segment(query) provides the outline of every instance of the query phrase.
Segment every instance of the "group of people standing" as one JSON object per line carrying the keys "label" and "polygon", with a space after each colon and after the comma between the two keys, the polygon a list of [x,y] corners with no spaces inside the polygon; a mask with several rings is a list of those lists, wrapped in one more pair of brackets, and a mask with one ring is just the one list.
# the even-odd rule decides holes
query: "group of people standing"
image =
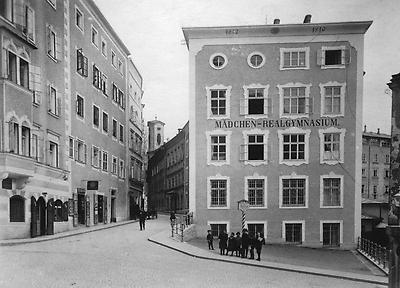
{"label": "group of people standing", "polygon": [[[256,260],[261,261],[260,257],[263,243],[265,245],[265,240],[262,234],[258,232],[254,234],[255,233],[249,233],[247,229],[243,229],[242,234],[238,231],[236,234],[232,232],[229,237],[225,230],[221,232],[218,237],[219,241],[219,247],[221,255],[229,255],[229,252],[231,252],[230,256],[233,256],[234,252],[237,257],[246,258],[250,255],[249,259],[255,259],[254,250],[256,250],[258,256]],[[214,238],[210,230],[208,230],[207,238],[209,250],[214,250],[213,243]]]}

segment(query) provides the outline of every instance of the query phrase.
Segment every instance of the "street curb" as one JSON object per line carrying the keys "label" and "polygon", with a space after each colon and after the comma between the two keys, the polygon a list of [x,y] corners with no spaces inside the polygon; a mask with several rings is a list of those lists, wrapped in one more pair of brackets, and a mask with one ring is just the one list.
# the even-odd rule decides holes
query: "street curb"
{"label": "street curb", "polygon": [[[106,226],[101,226],[94,228],[82,231],[80,230],[73,233],[74,230],[71,230],[52,235],[46,238],[39,238],[41,237],[34,238],[16,239],[6,240],[0,241],[0,246],[13,246],[34,243],[43,242],[48,241],[65,238],[78,235],[87,234],[93,232],[99,231],[130,224],[133,223],[138,222],[138,220],[130,220]],[[59,235],[63,233],[67,233],[69,234]]]}
{"label": "street curb", "polygon": [[311,275],[328,277],[333,278],[358,282],[362,282],[366,283],[382,285],[388,285],[388,281],[382,281],[365,279],[340,275],[328,274],[330,273],[315,272],[297,269],[280,267],[273,266],[265,264],[264,265],[258,264],[248,263],[242,262],[238,262],[226,259],[220,259],[203,256],[193,254],[182,249],[180,249],[150,238],[148,238],[148,241],[157,244],[184,254],[192,257],[206,260],[210,260],[222,262],[226,262],[234,264],[249,266],[257,267],[262,268],[271,269],[289,272],[294,272],[306,274]]}

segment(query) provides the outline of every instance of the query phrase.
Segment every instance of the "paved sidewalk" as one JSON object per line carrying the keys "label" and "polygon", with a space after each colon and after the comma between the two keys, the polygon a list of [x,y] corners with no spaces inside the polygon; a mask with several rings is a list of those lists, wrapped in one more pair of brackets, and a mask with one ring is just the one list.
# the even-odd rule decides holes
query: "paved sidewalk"
{"label": "paved sidewalk", "polygon": [[33,238],[16,239],[4,240],[0,240],[0,246],[10,246],[31,243],[40,242],[52,240],[88,233],[95,231],[107,229],[136,222],[139,220],[130,220],[121,222],[105,224],[98,224],[95,226],[86,227],[78,228],[64,232],[53,234],[55,235],[48,235],[40,236]]}
{"label": "paved sidewalk", "polygon": [[[289,252],[285,252],[288,256],[292,255],[294,257],[286,257],[286,261],[281,261],[284,257],[279,258],[265,257],[260,261],[245,259],[233,256],[220,255],[216,250],[212,251],[202,248],[203,244],[197,243],[201,240],[196,239],[189,242],[181,242],[170,237],[169,231],[164,231],[148,238],[149,241],[197,258],[209,260],[227,262],[241,265],[245,265],[285,271],[295,272],[328,277],[382,285],[387,285],[388,281],[387,277],[374,275],[365,268],[361,262],[353,255],[351,266],[356,264],[358,260],[359,269],[365,273],[356,273],[343,269],[338,269],[343,261],[351,260],[351,255],[347,255],[342,259],[344,251],[332,250],[323,250],[330,253],[328,253],[323,257],[312,250],[322,250],[324,249],[314,249],[295,247],[298,248],[297,254],[302,256],[300,258]],[[313,263],[324,263],[337,252],[339,252],[335,258],[340,260],[336,266],[327,268],[327,265],[309,265],[312,261],[308,261],[317,256],[321,257]],[[279,255],[279,246],[285,247],[282,245],[267,245],[262,248]],[[214,248],[218,248],[217,240]],[[351,254],[353,252],[346,251]],[[296,260],[290,260],[296,258]]]}

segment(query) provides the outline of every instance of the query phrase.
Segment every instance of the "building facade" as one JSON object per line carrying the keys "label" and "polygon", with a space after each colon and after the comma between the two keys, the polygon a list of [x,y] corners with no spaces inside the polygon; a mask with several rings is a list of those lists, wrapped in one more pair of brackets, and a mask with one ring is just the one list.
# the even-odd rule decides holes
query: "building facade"
{"label": "building facade", "polygon": [[129,51],[99,10],[93,1],[69,0],[50,0],[42,1],[20,0],[5,0],[0,3],[1,63],[0,98],[2,108],[0,114],[1,127],[0,132],[0,169],[2,184],[0,196],[0,211],[1,239],[34,237],[68,230],[81,225],[87,226],[129,219],[128,194],[128,180],[126,176],[127,158],[127,121],[126,102],[128,87],[128,61]]}
{"label": "building facade", "polygon": [[353,247],[361,231],[361,180],[361,163],[362,119],[363,61],[363,36],[372,22],[346,22],[342,23],[317,23],[197,28],[182,28],[189,51],[189,114],[189,187],[190,191],[189,210],[193,212],[197,235],[204,235],[209,228],[216,235],[222,230],[233,232],[240,231],[242,215],[238,209],[238,201],[245,199],[249,203],[245,226],[252,232],[261,232],[266,236],[267,242],[300,244],[310,246],[330,246]]}
{"label": "building facade", "polygon": [[145,138],[143,111],[144,105],[142,102],[143,95],[142,84],[143,80],[139,72],[130,58],[128,64],[128,104],[129,110],[127,122],[129,139],[128,141],[129,149],[127,149],[127,158],[129,162],[128,201],[129,205],[129,219],[136,219],[140,208],[143,208],[144,194],[144,178],[146,150],[144,139]]}
{"label": "building facade", "polygon": [[367,132],[365,126],[363,134],[362,172],[362,182],[361,191],[363,199],[377,200],[388,203],[390,171],[390,155],[391,135],[383,134],[378,129],[377,133],[371,132]]}
{"label": "building facade", "polygon": [[148,170],[147,180],[149,189],[148,192],[148,204],[150,208],[159,211],[174,211],[180,213],[184,213],[188,212],[189,205],[188,174],[189,153],[188,149],[189,131],[189,125],[187,122],[184,127],[178,130],[178,134],[176,136],[153,152],[149,154]]}

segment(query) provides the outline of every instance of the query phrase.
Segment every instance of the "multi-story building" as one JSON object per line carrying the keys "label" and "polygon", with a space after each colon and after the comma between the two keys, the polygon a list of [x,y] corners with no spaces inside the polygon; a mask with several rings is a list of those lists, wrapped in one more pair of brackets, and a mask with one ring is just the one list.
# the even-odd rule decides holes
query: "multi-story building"
{"label": "multi-story building", "polygon": [[144,123],[143,112],[144,104],[142,104],[143,91],[142,88],[142,77],[131,59],[128,60],[128,104],[129,110],[127,122],[128,132],[128,146],[126,159],[129,159],[129,179],[128,183],[129,211],[129,219],[135,219],[137,216],[142,205],[144,188],[144,165],[146,149],[144,145]]}
{"label": "multi-story building", "polygon": [[5,0],[0,3],[1,62],[0,97],[1,101],[0,166],[2,185],[0,196],[0,212],[1,238],[19,238],[57,233],[81,225],[91,225],[129,219],[128,180],[125,174],[128,161],[126,97],[128,89],[128,50],[92,0],[49,0],[43,1],[21,0]]}
{"label": "multi-story building", "polygon": [[361,180],[362,131],[363,59],[363,36],[372,22],[343,22],[339,23],[316,23],[182,28],[189,51],[189,107],[190,112],[189,127],[189,209],[193,214],[197,235],[204,235],[209,228],[216,235],[222,230],[240,231],[242,227],[242,216],[237,205],[240,200],[248,200],[245,226],[252,232],[263,232],[268,242],[293,243],[311,246],[330,246],[353,247],[361,231]]}
{"label": "multi-story building", "polygon": [[362,167],[362,180],[361,193],[363,198],[388,202],[390,171],[390,154],[391,136],[386,134],[380,133],[379,128],[377,133],[366,131],[366,126],[364,126],[363,138]]}
{"label": "multi-story building", "polygon": [[[178,134],[170,140],[149,155],[147,182],[148,182],[148,206],[159,211],[174,211],[184,213],[188,212],[189,199],[188,182],[188,160],[189,154],[188,152],[189,126],[187,122],[182,129],[178,129]],[[149,127],[154,125],[149,122]]]}
{"label": "multi-story building", "polygon": [[[0,40],[2,51],[1,55],[0,104],[1,109],[0,114],[1,127],[0,132],[0,172],[2,183],[0,194],[0,239],[35,237],[39,235],[52,234],[69,228],[67,203],[70,197],[68,181],[69,177],[68,158],[65,153],[67,140],[65,136],[66,115],[63,111],[66,104],[62,96],[65,89],[64,72],[64,48],[62,44],[64,8],[64,2],[60,0],[56,10],[55,1],[5,0],[0,3]],[[54,27],[60,27],[60,34],[56,34]]]}

